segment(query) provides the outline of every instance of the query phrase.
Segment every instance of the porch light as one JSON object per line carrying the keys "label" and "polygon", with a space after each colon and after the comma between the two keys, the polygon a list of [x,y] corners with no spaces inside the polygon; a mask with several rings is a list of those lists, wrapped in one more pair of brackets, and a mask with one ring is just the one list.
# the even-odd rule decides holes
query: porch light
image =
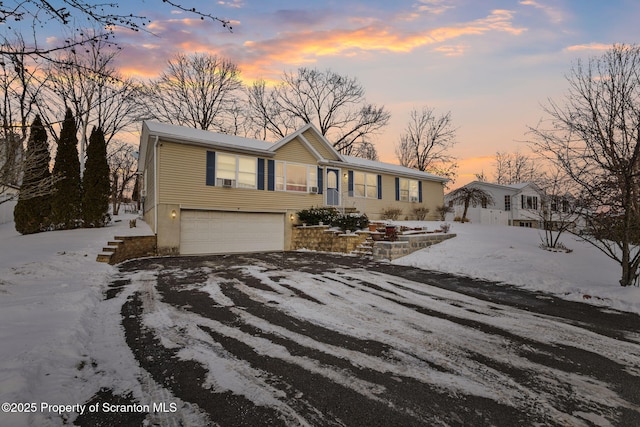
{"label": "porch light", "polygon": [[176,210],[172,210],[171,213],[171,217],[172,219],[176,219],[177,215],[177,214]]}
{"label": "porch light", "polygon": [[291,221],[293,222],[295,218],[294,214],[290,214],[290,221]]}

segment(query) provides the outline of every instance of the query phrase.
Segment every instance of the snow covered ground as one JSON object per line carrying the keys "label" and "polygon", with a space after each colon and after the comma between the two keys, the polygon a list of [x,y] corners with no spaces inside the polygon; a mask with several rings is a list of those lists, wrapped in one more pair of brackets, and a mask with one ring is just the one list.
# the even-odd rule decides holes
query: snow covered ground
{"label": "snow covered ground", "polygon": [[[133,358],[120,337],[120,348],[109,347],[113,342],[103,344],[93,340],[98,336],[120,336],[119,307],[113,307],[113,312],[98,303],[104,299],[103,292],[116,268],[96,261],[96,256],[115,235],[151,234],[149,226],[139,221],[137,228],[129,228],[129,220],[134,215],[120,215],[110,227],[49,232],[23,236],[16,232],[13,222],[0,225],[0,350],[0,403],[36,403],[38,407],[36,412],[22,415],[0,411],[0,426],[35,425],[58,425],[61,419],[56,414],[39,410],[42,403],[81,403],[91,396],[101,387],[117,383],[115,378],[91,376],[90,381],[82,378],[96,352],[101,352],[104,359],[119,363]],[[120,374],[131,375],[132,371],[128,370]]]}
{"label": "snow covered ground", "polygon": [[[120,319],[121,301],[104,301],[104,291],[118,269],[96,261],[96,256],[104,245],[116,235],[149,234],[150,228],[138,219],[138,228],[128,228],[129,215],[121,215],[118,222],[107,228],[61,231],[22,236],[15,231],[13,223],[0,225],[0,389],[0,402],[35,404],[37,409],[27,414],[0,412],[0,425],[60,425],[66,419],[54,413],[61,408],[41,406],[45,404],[82,404],[104,386],[121,393],[143,394],[138,378],[144,375],[124,341]],[[594,248],[568,235],[561,240],[574,251],[570,254],[545,252],[538,247],[540,240],[536,230],[453,223],[451,232],[457,233],[459,237],[399,259],[395,263],[471,276],[551,292],[566,298],[640,313],[640,288],[622,288],[618,285],[619,267]],[[148,379],[146,394],[154,389],[153,381]],[[438,227],[438,222],[425,224],[431,229]]]}
{"label": "snow covered ground", "polygon": [[[452,223],[450,233],[456,233],[457,237],[394,261],[398,264],[436,270],[515,285],[530,289],[552,293],[567,299],[607,306],[617,309],[640,313],[640,287],[621,287],[618,282],[621,275],[621,267],[593,246],[569,234],[563,234],[559,240],[574,252],[569,253],[545,251],[539,248],[542,236],[539,230],[521,227],[510,227],[486,225]],[[429,230],[437,229],[441,222],[426,223]],[[424,223],[398,222],[409,226],[424,225]]]}

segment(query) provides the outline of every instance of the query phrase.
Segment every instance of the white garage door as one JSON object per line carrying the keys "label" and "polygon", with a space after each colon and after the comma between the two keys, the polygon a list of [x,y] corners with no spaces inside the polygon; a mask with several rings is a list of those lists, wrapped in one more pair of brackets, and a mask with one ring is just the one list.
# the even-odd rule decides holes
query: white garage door
{"label": "white garage door", "polygon": [[210,254],[273,251],[280,251],[284,249],[284,214],[266,213],[247,213],[189,210],[181,210],[180,254]]}

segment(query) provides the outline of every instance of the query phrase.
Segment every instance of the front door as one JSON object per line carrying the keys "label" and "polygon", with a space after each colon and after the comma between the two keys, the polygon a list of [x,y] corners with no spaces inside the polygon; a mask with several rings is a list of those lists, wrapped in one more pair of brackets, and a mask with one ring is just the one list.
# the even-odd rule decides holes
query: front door
{"label": "front door", "polygon": [[335,169],[327,169],[327,179],[326,204],[329,206],[340,206],[339,180],[339,170]]}

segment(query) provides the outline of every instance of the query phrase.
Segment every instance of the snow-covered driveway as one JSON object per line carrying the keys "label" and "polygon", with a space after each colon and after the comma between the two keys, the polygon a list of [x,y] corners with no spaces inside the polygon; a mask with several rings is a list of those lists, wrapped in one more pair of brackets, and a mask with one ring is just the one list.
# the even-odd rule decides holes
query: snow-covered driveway
{"label": "snow-covered driveway", "polygon": [[[138,362],[165,397],[179,402],[181,411],[167,411],[166,422],[185,416],[185,407],[192,423],[219,425],[344,425],[348,426],[397,425],[640,425],[640,323],[637,315],[598,308],[484,282],[356,258],[313,253],[277,254],[141,259],[123,264],[109,296],[121,301],[125,337]],[[491,301],[492,289],[507,301],[510,294],[513,304]]]}

